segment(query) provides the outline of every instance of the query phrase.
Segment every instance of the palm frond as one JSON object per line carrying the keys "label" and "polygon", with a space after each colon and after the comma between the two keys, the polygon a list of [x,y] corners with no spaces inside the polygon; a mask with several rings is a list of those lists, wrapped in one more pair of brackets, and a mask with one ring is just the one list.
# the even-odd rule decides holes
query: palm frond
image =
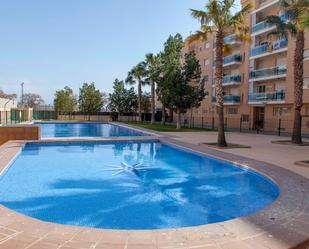
{"label": "palm frond", "polygon": [[186,42],[190,43],[189,44],[195,41],[199,41],[198,40],[200,41],[207,40],[207,32],[197,31],[195,31],[197,32],[193,34],[188,37],[187,36]]}
{"label": "palm frond", "polygon": [[[266,19],[266,23],[277,26],[275,30],[270,32],[267,36],[269,37],[274,36],[283,37],[287,38],[290,30],[292,29],[291,24],[290,26],[288,25],[292,23],[286,23],[278,16],[277,16],[271,15],[273,16],[268,16]],[[291,30],[293,31],[293,29]],[[293,33],[295,32],[291,32]]]}
{"label": "palm frond", "polygon": [[199,21],[201,25],[205,25],[205,24],[209,23],[209,18],[208,14],[204,11],[200,10],[190,9],[191,11],[191,16],[196,19],[199,20]]}

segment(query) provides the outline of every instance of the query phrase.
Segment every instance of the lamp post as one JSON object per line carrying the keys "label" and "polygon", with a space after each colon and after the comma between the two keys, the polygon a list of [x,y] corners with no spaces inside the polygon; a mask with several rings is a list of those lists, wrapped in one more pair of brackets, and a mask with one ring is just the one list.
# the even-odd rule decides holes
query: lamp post
{"label": "lamp post", "polygon": [[22,82],[21,85],[21,107],[25,106],[24,105],[24,82]]}

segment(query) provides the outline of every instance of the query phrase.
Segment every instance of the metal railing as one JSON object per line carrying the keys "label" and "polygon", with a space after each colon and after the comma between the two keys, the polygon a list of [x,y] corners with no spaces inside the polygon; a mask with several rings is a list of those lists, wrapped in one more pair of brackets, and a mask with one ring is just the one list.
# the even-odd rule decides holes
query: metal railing
{"label": "metal railing", "polygon": [[277,66],[277,67],[262,69],[258,70],[254,70],[250,71],[250,79],[254,79],[266,77],[270,76],[274,76],[283,75],[287,73],[287,67],[285,66]]}
{"label": "metal railing", "polygon": [[[265,19],[265,21],[260,22],[252,26],[252,33],[254,33],[262,30],[265,29],[272,27],[276,26],[275,25],[268,23]],[[285,22],[288,18],[287,14],[284,14],[279,16],[281,20]]]}
{"label": "metal railing", "polygon": [[[223,97],[223,102],[226,103],[240,103],[240,98],[241,100],[240,96],[236,95],[226,95],[224,96]],[[216,97],[214,96],[212,96],[212,102],[215,103],[216,101]]]}
{"label": "metal railing", "polygon": [[274,101],[283,101],[285,98],[285,92],[283,91],[279,91],[281,92],[262,93],[257,93],[249,94],[249,102],[257,102]]}
{"label": "metal railing", "polygon": [[284,48],[288,46],[288,41],[287,39],[283,39],[271,43],[255,47],[251,49],[251,56],[255,56],[260,55],[266,53],[270,53],[277,50]]}
{"label": "metal railing", "polygon": [[[241,75],[226,75],[228,76],[224,76],[222,82],[223,85],[227,85],[233,83],[240,83],[241,81]],[[215,85],[216,81],[217,80],[213,79],[213,86]]]}
{"label": "metal railing", "polygon": [[242,62],[242,58],[241,54],[232,54],[234,55],[227,56],[223,58],[223,65],[226,64],[234,62]]}

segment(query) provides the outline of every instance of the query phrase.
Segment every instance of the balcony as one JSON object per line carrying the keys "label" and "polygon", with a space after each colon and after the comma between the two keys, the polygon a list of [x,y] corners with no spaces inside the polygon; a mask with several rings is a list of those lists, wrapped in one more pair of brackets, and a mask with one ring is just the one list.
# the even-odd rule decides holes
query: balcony
{"label": "balcony", "polygon": [[[241,81],[241,75],[228,75],[223,77],[222,85],[224,86],[235,85],[239,85]],[[213,82],[213,86],[215,86],[215,82],[216,82],[214,78]]]}
{"label": "balcony", "polygon": [[287,39],[283,39],[271,43],[255,47],[252,49],[251,50],[251,58],[249,59],[253,59],[281,52],[286,51],[288,46],[288,41]]}
{"label": "balcony", "polygon": [[[265,21],[267,20],[260,22],[252,26],[252,36],[258,35],[269,31],[275,28],[277,26],[270,24]],[[288,19],[287,13],[279,16],[281,20],[286,22]]]}
{"label": "balcony", "polygon": [[238,40],[236,36],[237,35],[232,34],[232,35],[227,36],[223,39],[223,43],[226,44],[232,45],[235,44],[241,44],[241,41]]}
{"label": "balcony", "polygon": [[241,54],[235,54],[233,55],[227,56],[223,58],[223,66],[228,66],[236,64],[241,64],[242,60],[242,58]]}
{"label": "balcony", "polygon": [[249,103],[252,104],[256,103],[258,104],[265,103],[265,104],[269,103],[273,103],[284,102],[285,98],[285,92],[283,91],[279,91],[281,92],[262,93],[257,93],[249,94]]}
{"label": "balcony", "polygon": [[[236,95],[227,95],[223,96],[223,104],[225,105],[229,105],[240,104],[240,96]],[[216,97],[214,96],[212,96],[212,102],[215,103],[216,103]]]}
{"label": "balcony", "polygon": [[287,70],[286,66],[276,66],[278,67],[269,68],[258,70],[254,70],[250,71],[250,77],[249,81],[260,81],[273,79],[282,78],[286,77]]}

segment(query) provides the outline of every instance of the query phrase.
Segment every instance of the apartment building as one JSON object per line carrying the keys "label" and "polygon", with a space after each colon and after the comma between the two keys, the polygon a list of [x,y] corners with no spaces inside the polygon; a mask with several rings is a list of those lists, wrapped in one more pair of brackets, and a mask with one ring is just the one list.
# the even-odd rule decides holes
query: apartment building
{"label": "apartment building", "polygon": [[[277,15],[284,20],[288,19],[279,7],[278,0],[242,0],[240,4],[246,4],[251,3],[253,9],[248,17],[248,22],[251,32],[251,42],[237,40],[234,34],[230,34],[224,38],[224,43],[230,45],[231,49],[231,54],[223,58],[224,76],[223,74],[224,107],[227,127],[232,128],[238,128],[240,119],[244,128],[248,128],[253,129],[260,125],[265,130],[273,131],[277,129],[279,120],[282,129],[291,132],[292,128],[292,123],[294,115],[293,110],[294,93],[293,70],[293,62],[295,43],[293,38],[281,38],[267,35],[277,27],[265,23],[265,18],[270,15]],[[214,63],[215,59],[215,40],[213,36],[209,36],[207,41],[196,41],[186,45],[183,52],[194,50],[202,68],[202,75],[205,79],[207,96],[199,108],[191,111],[193,116],[199,123],[203,116],[204,121],[216,116],[215,99]],[[305,44],[304,61],[304,105],[302,111],[303,116],[309,115],[309,34],[306,34]],[[309,117],[304,117],[303,122],[303,130],[309,133]]]}

